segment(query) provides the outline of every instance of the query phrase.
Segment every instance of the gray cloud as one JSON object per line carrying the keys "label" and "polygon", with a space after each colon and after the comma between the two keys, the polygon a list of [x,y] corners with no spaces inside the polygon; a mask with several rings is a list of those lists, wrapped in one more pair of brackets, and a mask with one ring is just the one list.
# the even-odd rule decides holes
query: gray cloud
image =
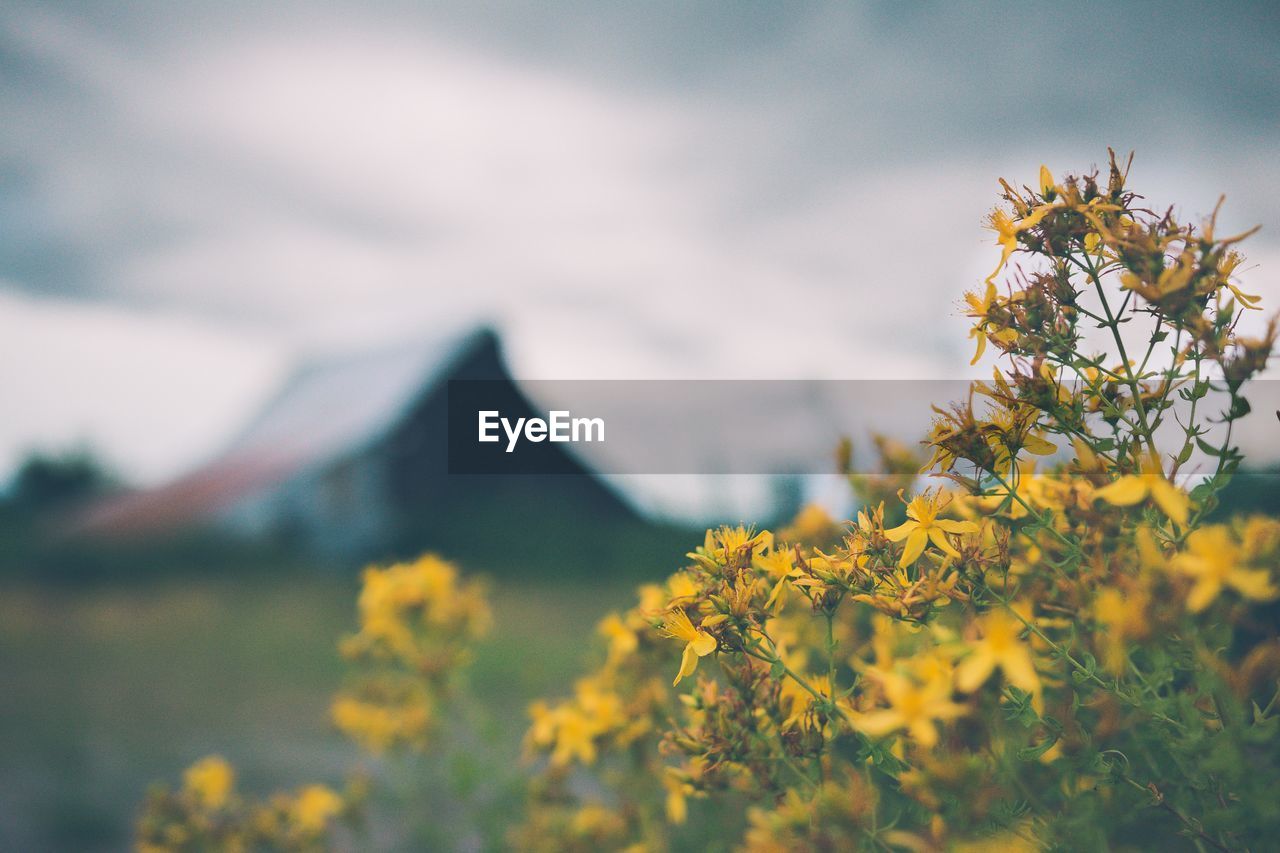
{"label": "gray cloud", "polygon": [[[271,338],[285,351],[354,346],[494,317],[504,326],[519,373],[544,376],[748,376],[956,375],[967,369],[967,343],[955,307],[960,292],[987,272],[993,255],[979,220],[992,201],[996,174],[1029,180],[1042,159],[1061,171],[1101,163],[1107,143],[1140,151],[1135,176],[1161,204],[1177,198],[1191,214],[1209,212],[1221,190],[1230,194],[1223,227],[1261,222],[1280,230],[1280,173],[1271,165],[1280,96],[1274,53],[1278,17],[1267,4],[1205,7],[1174,4],[990,4],[978,15],[969,4],[488,4],[325,4],[127,3],[53,10],[34,1],[7,4],[0,33],[0,281],[31,299],[88,300],[118,310],[187,317],[228,337]],[[1275,236],[1263,231],[1254,257],[1280,257]],[[230,405],[190,390],[182,406]],[[1275,276],[1264,269],[1254,289],[1275,294]]]}

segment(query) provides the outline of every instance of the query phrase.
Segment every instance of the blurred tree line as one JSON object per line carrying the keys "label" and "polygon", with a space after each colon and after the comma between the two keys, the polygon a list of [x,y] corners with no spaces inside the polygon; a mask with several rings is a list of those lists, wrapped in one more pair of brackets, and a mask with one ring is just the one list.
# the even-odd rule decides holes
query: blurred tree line
{"label": "blurred tree line", "polygon": [[[143,579],[178,572],[355,570],[356,566],[322,566],[284,541],[238,542],[211,530],[189,530],[176,535],[131,542],[88,541],[67,533],[68,520],[94,501],[126,487],[123,481],[90,449],[78,448],[60,452],[35,451],[21,464],[0,497],[0,576],[57,581],[70,581],[130,577]],[[620,549],[604,560],[621,573],[638,577],[674,570],[692,527],[639,521],[623,531],[610,530],[610,538]],[[1280,466],[1241,470],[1220,495],[1220,505],[1213,514],[1216,521],[1238,514],[1261,513],[1280,517]],[[440,547],[487,573],[503,574],[501,555],[487,552],[465,553],[467,542],[485,541],[502,542],[504,538],[482,535],[496,520],[475,518],[476,529],[461,530]],[[599,559],[555,559],[550,552],[540,560],[528,530],[515,538],[526,543],[520,573],[572,573],[576,567],[594,573],[601,568]],[[538,540],[569,543],[582,539],[581,527],[568,518],[549,526],[544,516]],[[788,513],[794,512],[797,494],[779,496]]]}

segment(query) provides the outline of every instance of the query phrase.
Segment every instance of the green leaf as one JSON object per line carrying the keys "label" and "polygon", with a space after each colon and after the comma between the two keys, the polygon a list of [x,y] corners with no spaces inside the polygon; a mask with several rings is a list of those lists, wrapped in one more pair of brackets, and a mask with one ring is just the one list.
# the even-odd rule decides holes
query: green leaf
{"label": "green leaf", "polygon": [[1214,457],[1221,456],[1223,452],[1220,448],[1216,448],[1206,442],[1198,436],[1195,439],[1197,445],[1201,451]]}
{"label": "green leaf", "polygon": [[1058,742],[1058,738],[1056,735],[1047,739],[1038,745],[1022,748],[1018,750],[1017,755],[1020,760],[1027,761],[1037,760],[1051,749]]}
{"label": "green leaf", "polygon": [[1238,419],[1247,415],[1252,411],[1251,406],[1247,399],[1242,397],[1235,397],[1230,408],[1225,417],[1229,420]]}

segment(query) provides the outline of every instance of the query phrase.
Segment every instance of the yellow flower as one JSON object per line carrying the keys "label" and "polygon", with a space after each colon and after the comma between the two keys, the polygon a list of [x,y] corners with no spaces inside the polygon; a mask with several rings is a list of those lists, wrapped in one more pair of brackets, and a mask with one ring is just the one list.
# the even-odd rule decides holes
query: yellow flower
{"label": "yellow flower", "polygon": [[971,646],[971,651],[956,668],[956,685],[962,692],[972,692],[988,680],[998,667],[1009,683],[1031,694],[1036,707],[1040,707],[1041,682],[1036,672],[1029,647],[1019,639],[1023,624],[1001,610],[991,610],[981,619],[982,639]]}
{"label": "yellow flower", "polygon": [[392,747],[402,744],[416,746],[425,744],[432,722],[433,710],[430,698],[421,687],[377,696],[378,689],[386,685],[370,684],[375,694],[372,700],[352,695],[337,695],[331,707],[331,719],[338,729],[374,754],[382,754]]}
{"label": "yellow flower", "polygon": [[1144,461],[1142,473],[1124,475],[1094,493],[1094,498],[1103,500],[1115,506],[1132,506],[1150,496],[1170,519],[1181,525],[1187,524],[1191,502],[1184,492],[1165,478],[1157,461],[1148,458]]}
{"label": "yellow flower", "polygon": [[664,635],[670,638],[680,640],[686,643],[679,672],[673,682],[673,686],[695,671],[698,659],[714,652],[718,645],[714,637],[705,631],[694,627],[684,609],[676,608],[670,612],[661,629]]}
{"label": "yellow flower", "polygon": [[[592,802],[583,806],[573,816],[568,826],[576,840],[588,842],[588,849],[605,847],[605,839],[617,839],[625,830],[626,824],[622,817],[616,812],[598,803]],[[608,849],[618,849],[617,845],[610,844]],[[582,849],[580,845],[574,845],[575,849]]]}
{"label": "yellow flower", "polygon": [[754,566],[764,571],[773,579],[774,585],[765,604],[765,609],[775,616],[781,611],[785,603],[787,591],[790,585],[789,581],[795,573],[794,558],[793,551],[780,549],[756,557]]}
{"label": "yellow flower", "polygon": [[[809,712],[813,711],[818,700],[809,691],[794,680],[787,678],[780,685],[780,702],[782,706],[789,709],[789,715],[782,721],[781,728],[789,730],[805,724],[811,725],[817,722]],[[829,676],[810,674],[806,676],[806,683],[821,695],[830,699],[834,696]]]}
{"label": "yellow flower", "polygon": [[977,340],[976,352],[970,363],[972,365],[978,363],[985,351],[989,339],[1005,345],[1013,343],[1019,336],[1017,332],[1008,328],[1000,328],[988,316],[997,299],[997,291],[994,283],[988,281],[981,297],[975,292],[966,292],[964,297],[969,307],[968,316],[978,321],[969,332],[969,337]]}
{"label": "yellow flower", "polygon": [[1262,300],[1260,295],[1253,295],[1244,293],[1228,281],[1229,277],[1244,259],[1238,251],[1232,250],[1225,253],[1218,271],[1222,282],[1237,298],[1243,308],[1254,310],[1262,310],[1258,303]]}
{"label": "yellow flower", "polygon": [[184,790],[194,798],[201,807],[211,810],[218,810],[227,804],[234,784],[234,771],[228,762],[220,756],[213,755],[199,760],[184,772]]}
{"label": "yellow flower", "polygon": [[1046,166],[1042,164],[1039,173],[1039,179],[1042,196],[1046,198],[1050,198],[1052,194],[1058,191],[1051,172]]}
{"label": "yellow flower", "polygon": [[1246,560],[1252,562],[1260,559],[1264,560],[1280,551],[1280,520],[1264,516],[1254,516],[1246,519],[1240,532],[1241,544]]}
{"label": "yellow flower", "polygon": [[753,527],[740,526],[735,527],[723,526],[716,530],[707,530],[702,547],[686,555],[706,571],[716,575],[724,568],[739,569],[750,564],[753,556],[770,550],[773,546],[773,535],[768,531],[756,532]]}
{"label": "yellow flower", "polygon": [[535,746],[551,749],[551,763],[556,766],[565,766],[576,760],[586,764],[594,763],[598,755],[597,739],[626,725],[628,719],[624,712],[621,698],[609,685],[604,676],[598,675],[581,679],[576,683],[574,697],[554,707],[542,701],[535,702],[529,708],[532,724],[527,739]]}
{"label": "yellow flower", "polygon": [[1043,218],[1054,209],[1052,205],[1042,205],[1020,220],[1014,220],[1004,211],[997,209],[989,216],[989,227],[997,233],[998,242],[1002,249],[1001,259],[993,272],[986,278],[985,283],[990,285],[1002,270],[1010,257],[1017,247],[1017,237],[1020,232],[1038,225]]}
{"label": "yellow flower", "polygon": [[980,529],[974,522],[938,519],[937,515],[946,505],[939,503],[938,497],[925,493],[914,498],[907,506],[908,520],[896,527],[885,531],[886,537],[892,542],[907,541],[898,566],[905,568],[913,564],[918,558],[929,541],[945,553],[958,558],[961,554],[947,541],[946,534],[976,533]]}
{"label": "yellow flower", "polygon": [[608,659],[612,664],[624,659],[634,652],[638,646],[638,636],[617,613],[609,613],[598,625],[598,632],[608,640]]}
{"label": "yellow flower", "polygon": [[552,763],[558,766],[567,765],[576,758],[585,764],[593,764],[597,756],[597,748],[594,740],[600,733],[600,728],[593,720],[571,708],[563,706],[556,711],[556,745],[551,757]]}
{"label": "yellow flower", "polygon": [[[1053,474],[1045,475],[1036,474],[1036,463],[1019,461],[1017,465],[1018,476],[1011,485],[1013,489],[996,491],[986,496],[968,499],[968,503],[980,508],[989,513],[993,513],[1003,504],[1007,504],[1001,512],[1014,520],[1026,517],[1028,513],[1027,507],[1062,510],[1070,486],[1062,478]],[[1021,500],[1008,500],[1010,492]]]}
{"label": "yellow flower", "polygon": [[855,728],[872,737],[881,737],[904,728],[916,742],[927,749],[936,745],[939,735],[935,721],[953,719],[965,713],[965,707],[952,701],[950,683],[939,679],[931,679],[920,685],[903,676],[888,672],[878,672],[874,675],[879,679],[890,708],[852,715],[851,720]]}
{"label": "yellow flower", "polygon": [[789,526],[779,533],[779,539],[789,542],[811,543],[825,540],[838,532],[839,525],[822,506],[814,503],[807,503],[796,515]]}
{"label": "yellow flower", "polygon": [[343,801],[339,795],[326,786],[317,784],[308,786],[299,791],[290,810],[293,823],[302,832],[309,835],[318,835],[324,830],[329,821],[342,811]]}
{"label": "yellow flower", "polygon": [[680,572],[673,575],[668,582],[668,590],[672,602],[690,599],[698,595],[701,590],[698,584],[686,572]]}
{"label": "yellow flower", "polygon": [[1248,600],[1267,601],[1275,599],[1280,592],[1271,584],[1268,572],[1264,569],[1249,569],[1242,566],[1243,558],[1241,550],[1232,539],[1225,527],[1212,526],[1195,531],[1187,537],[1187,552],[1174,557],[1172,564],[1176,569],[1194,578],[1195,582],[1188,597],[1187,606],[1193,612],[1201,612],[1218,596],[1224,586],[1231,587]]}
{"label": "yellow flower", "polygon": [[1102,649],[1104,664],[1109,672],[1119,677],[1126,669],[1128,641],[1145,637],[1150,629],[1147,612],[1150,602],[1150,595],[1144,587],[1135,585],[1126,591],[1113,587],[1107,587],[1099,592],[1093,603],[1093,614],[1099,625],[1097,640]]}
{"label": "yellow flower", "polygon": [[646,615],[655,614],[665,609],[669,596],[662,586],[655,584],[646,584],[639,587],[637,594],[638,600],[637,610],[642,614]]}
{"label": "yellow flower", "polygon": [[675,767],[664,767],[663,783],[667,793],[665,804],[665,809],[668,821],[673,824],[683,824],[687,821],[688,808],[687,801],[689,796],[695,792],[694,786],[687,781],[689,774]]}

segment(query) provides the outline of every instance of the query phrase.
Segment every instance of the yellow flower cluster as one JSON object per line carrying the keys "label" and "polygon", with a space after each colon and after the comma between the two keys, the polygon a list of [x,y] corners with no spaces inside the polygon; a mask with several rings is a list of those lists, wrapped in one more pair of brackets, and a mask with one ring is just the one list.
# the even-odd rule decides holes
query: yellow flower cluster
{"label": "yellow flower cluster", "polygon": [[324,785],[311,784],[292,792],[279,792],[260,802],[247,800],[237,793],[234,768],[220,756],[207,756],[184,771],[182,787],[176,791],[157,785],[148,795],[138,825],[138,853],[172,853],[208,850],[233,851],[267,850],[304,851],[327,849],[336,820],[351,812],[360,796],[356,788],[343,795]]}
{"label": "yellow flower cluster", "polygon": [[335,698],[330,712],[334,723],[343,732],[376,754],[398,746],[425,747],[438,717],[436,708],[453,675],[469,662],[473,644],[489,630],[491,616],[482,584],[461,579],[457,567],[433,555],[426,555],[412,562],[365,569],[358,605],[359,630],[341,642],[342,655],[359,667],[358,678]]}
{"label": "yellow flower cluster", "polygon": [[[567,765],[587,767],[613,796],[607,845],[659,849],[734,832],[748,850],[1103,847],[1142,817],[1152,838],[1189,835],[1205,847],[1230,850],[1280,824],[1265,788],[1280,776],[1280,755],[1264,776],[1238,769],[1260,759],[1280,701],[1280,642],[1258,609],[1279,598],[1280,521],[1261,518],[1207,524],[1219,491],[1239,464],[1230,425],[1248,412],[1244,381],[1265,368],[1276,325],[1260,340],[1236,335],[1236,318],[1259,302],[1230,280],[1239,265],[1238,237],[1215,239],[1212,219],[1198,230],[1140,208],[1113,156],[1105,186],[1092,174],[1059,181],[1042,168],[1036,189],[1004,188],[1007,204],[990,217],[1002,252],[996,270],[966,302],[980,358],[989,343],[1008,357],[1008,367],[938,414],[925,442],[933,456],[923,470],[947,483],[908,495],[916,470],[909,451],[878,438],[883,475],[852,475],[847,443],[838,458],[865,506],[844,529],[810,507],[778,535],[741,526],[710,530],[685,569],[600,626],[609,643],[604,665],[561,704],[535,703],[529,745],[548,758],[517,839],[529,849],[581,844],[573,815],[599,808],[564,785]],[[1035,262],[1003,293],[996,281],[1019,253]],[[1201,770],[1209,740],[1236,758]],[[1221,817],[1232,809],[1249,815],[1247,830]],[[1156,330],[1138,342],[1131,333],[1139,318]],[[1225,412],[1207,412],[1210,392],[1225,397]],[[1084,323],[1111,336],[1098,350]]]}
{"label": "yellow flower cluster", "polygon": [[[525,816],[506,838],[518,850],[641,851],[738,847],[750,851],[1108,849],[1138,840],[1153,848],[1267,849],[1280,834],[1280,643],[1274,602],[1280,599],[1280,519],[1218,517],[1219,494],[1243,460],[1232,442],[1234,425],[1250,412],[1246,382],[1266,368],[1277,334],[1274,320],[1261,337],[1241,336],[1238,320],[1260,301],[1239,289],[1240,237],[1216,238],[1214,218],[1196,228],[1143,208],[1113,154],[1105,180],[1094,173],[1057,180],[1043,167],[1034,188],[1002,183],[1004,205],[989,218],[1001,252],[995,272],[965,301],[980,359],[990,345],[1005,361],[962,400],[938,409],[921,453],[879,437],[880,474],[854,474],[848,441],[836,456],[862,508],[844,523],[811,506],[776,533],[744,525],[713,528],[666,581],[641,587],[634,607],[601,620],[599,664],[561,697],[532,703],[525,747],[534,769]],[[360,676],[333,704],[335,723],[374,752],[429,742],[455,675],[490,622],[482,589],[430,555],[412,563],[366,570],[359,602],[360,629],[341,646]],[[326,789],[308,788],[246,811],[229,768],[213,759],[189,769],[182,791],[149,799],[139,836],[159,849],[244,844],[268,837],[295,845],[319,836],[347,802]]]}

